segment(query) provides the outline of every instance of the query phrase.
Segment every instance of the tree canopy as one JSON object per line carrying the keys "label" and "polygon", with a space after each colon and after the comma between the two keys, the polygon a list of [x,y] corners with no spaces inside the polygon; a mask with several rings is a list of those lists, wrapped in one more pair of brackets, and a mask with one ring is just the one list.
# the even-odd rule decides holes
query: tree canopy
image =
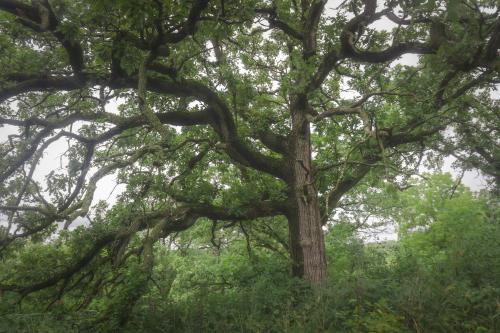
{"label": "tree canopy", "polygon": [[[499,81],[500,18],[497,1],[478,0],[450,1],[403,1],[247,0],[131,1],[0,0],[0,125],[10,133],[0,147],[0,209],[2,213],[0,244],[3,256],[16,256],[23,247],[59,240],[53,251],[63,253],[39,276],[0,276],[0,290],[25,295],[56,286],[62,295],[76,283],[108,270],[133,265],[135,256],[141,258],[139,268],[146,286],[155,267],[154,245],[160,240],[176,239],[183,231],[203,222],[213,225],[206,232],[213,235],[222,228],[233,230],[244,240],[252,228],[266,236],[267,244],[288,258],[292,274],[318,286],[327,282],[327,255],[323,233],[336,221],[341,208],[359,204],[368,190],[384,179],[394,188],[403,188],[424,162],[433,163],[452,154],[464,169],[478,168],[497,188],[499,184],[498,100],[491,95]],[[116,202],[94,202],[93,197],[109,174],[127,187]],[[64,143],[64,153],[47,174],[38,172],[46,152]],[[80,218],[87,219],[82,227],[71,227]],[[73,240],[64,245],[65,236]]]}

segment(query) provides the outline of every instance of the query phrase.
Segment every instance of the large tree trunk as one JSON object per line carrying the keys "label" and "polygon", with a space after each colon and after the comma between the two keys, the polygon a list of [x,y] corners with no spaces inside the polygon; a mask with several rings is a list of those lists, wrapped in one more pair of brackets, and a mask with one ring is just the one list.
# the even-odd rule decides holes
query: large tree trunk
{"label": "large tree trunk", "polygon": [[296,110],[292,110],[292,134],[290,142],[290,177],[288,182],[289,188],[289,209],[288,216],[291,258],[293,263],[292,272],[294,276],[301,277],[314,284],[319,285],[326,283],[326,271],[325,248],[320,212],[317,194],[313,181],[311,158],[310,125],[303,108]]}

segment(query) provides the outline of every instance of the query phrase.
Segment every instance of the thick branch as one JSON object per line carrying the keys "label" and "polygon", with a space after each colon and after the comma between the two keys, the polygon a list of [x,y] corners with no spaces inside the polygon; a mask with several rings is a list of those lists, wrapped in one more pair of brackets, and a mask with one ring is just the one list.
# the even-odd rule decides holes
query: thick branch
{"label": "thick branch", "polygon": [[267,156],[252,148],[237,134],[235,122],[228,106],[216,93],[206,86],[198,82],[186,80],[181,82],[171,82],[155,78],[149,78],[147,84],[148,90],[160,93],[172,94],[181,97],[194,97],[210,106],[212,120],[211,124],[214,129],[224,144],[225,151],[234,161],[270,174],[280,178],[284,178],[281,160]]}
{"label": "thick branch", "polygon": [[209,0],[195,0],[191,8],[187,18],[182,27],[178,32],[165,34],[164,35],[159,44],[172,43],[177,43],[181,41],[188,36],[194,34],[196,30],[196,24],[200,18],[200,16],[203,11],[208,6]]}
{"label": "thick branch", "polygon": [[298,40],[302,40],[303,38],[302,34],[298,31],[285,22],[279,19],[275,8],[258,8],[254,11],[258,14],[266,15],[270,26],[273,28],[278,28],[286,34],[291,37]]}
{"label": "thick branch", "polygon": [[381,157],[377,155],[369,159],[365,159],[354,168],[350,171],[349,175],[345,176],[337,182],[333,189],[327,194],[326,199],[326,206],[323,210],[322,219],[323,224],[327,222],[328,218],[332,211],[332,210],[336,208],[342,196],[358,184],[372,168],[373,166]]}
{"label": "thick branch", "polygon": [[244,207],[240,207],[232,212],[227,209],[227,207],[220,207],[207,204],[186,204],[190,209],[191,212],[200,216],[215,220],[237,221],[250,220],[262,217],[266,217],[282,215],[286,208],[284,202],[272,201],[261,201],[245,205]]}
{"label": "thick branch", "polygon": [[396,14],[391,11],[389,11],[384,15],[393,22],[400,25],[409,25],[419,23],[432,23],[432,19],[423,17],[419,18],[413,18],[407,19],[398,17]]}
{"label": "thick branch", "polygon": [[30,285],[4,284],[0,284],[0,290],[18,292],[25,295],[34,292],[54,286],[61,281],[69,279],[87,267],[98,254],[101,249],[113,242],[129,237],[138,231],[143,230],[149,227],[151,223],[156,221],[155,226],[157,237],[152,238],[155,240],[161,237],[165,237],[172,233],[185,230],[192,226],[200,217],[204,217],[212,219],[236,221],[246,220],[269,216],[275,216],[281,214],[279,203],[263,201],[253,206],[240,210],[236,213],[229,213],[225,208],[202,204],[188,204],[182,205],[175,212],[169,208],[159,211],[151,212],[137,218],[137,228],[124,228],[120,230],[107,233],[96,240],[91,248],[79,259],[73,264],[62,271],[55,274],[46,280]]}
{"label": "thick branch", "polygon": [[66,77],[60,76],[48,76],[41,75],[37,76],[30,76],[10,87],[0,90],[0,103],[7,99],[23,93],[37,91],[50,91],[54,90],[63,91],[69,91],[78,89],[83,87],[81,81],[77,77],[73,76]]}
{"label": "thick branch", "polygon": [[78,42],[70,38],[59,29],[59,22],[52,9],[48,0],[38,1],[36,6],[31,6],[15,0],[0,0],[0,9],[8,12],[18,17],[19,21],[24,25],[38,32],[50,31],[55,38],[59,41],[66,51],[71,66],[76,76],[79,76],[84,67],[83,50]]}
{"label": "thick branch", "polygon": [[355,61],[371,63],[381,63],[391,61],[407,53],[425,54],[434,53],[436,49],[429,45],[415,41],[413,42],[397,43],[382,51],[378,51],[358,50],[354,45],[354,36],[365,26],[385,15],[390,15],[388,10],[380,12],[375,12],[377,3],[376,0],[365,0],[365,4],[364,11],[350,20],[345,26],[341,34],[340,39],[341,45],[340,50],[331,50],[324,55],[319,66],[308,87],[309,92],[316,89],[321,85],[331,71],[336,65],[338,61],[349,58]]}
{"label": "thick branch", "polygon": [[306,19],[304,23],[304,40],[303,38],[304,46],[304,53],[305,57],[311,56],[316,53],[317,35],[317,31],[319,22],[323,11],[327,1],[323,0],[315,0],[311,5],[308,10],[308,14]]}

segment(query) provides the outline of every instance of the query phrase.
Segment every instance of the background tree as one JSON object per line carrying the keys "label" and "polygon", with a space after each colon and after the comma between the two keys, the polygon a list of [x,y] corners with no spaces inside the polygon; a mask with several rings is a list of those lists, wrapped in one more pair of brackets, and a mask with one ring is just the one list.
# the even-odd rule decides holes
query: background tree
{"label": "background tree", "polygon": [[[99,269],[124,265],[136,252],[142,255],[140,267],[147,281],[153,273],[153,242],[193,226],[201,218],[244,226],[249,221],[279,224],[286,218],[289,238],[271,237],[289,251],[293,275],[319,285],[326,281],[325,246],[322,227],[329,222],[344,196],[361,182],[378,177],[414,173],[427,149],[434,147],[452,125],[462,135],[464,112],[477,108],[487,116],[496,109],[489,100],[471,104],[479,92],[488,93],[498,81],[500,30],[496,1],[347,1],[334,6],[326,1],[75,1],[32,1],[0,0],[1,17],[0,64],[5,69],[0,76],[1,123],[19,129],[2,145],[0,206],[7,219],[1,230],[3,251],[14,251],[29,240],[46,240],[62,226],[66,229],[79,217],[91,216],[87,231],[80,231],[94,242],[73,249],[73,255],[51,272],[20,282],[6,276],[0,288],[25,294],[58,285],[62,293],[80,276]],[[100,179],[115,172],[128,189],[107,214],[103,207],[91,213],[92,200]],[[51,145],[67,140],[68,144],[62,168],[56,168],[42,181],[34,178],[40,160]],[[422,54],[416,67],[392,63],[405,54]],[[394,25],[389,30],[374,29],[374,24],[383,19]],[[108,108],[113,99],[120,102],[117,112]]]}
{"label": "background tree", "polygon": [[[148,284],[144,284],[140,254],[132,254],[126,260],[127,265],[107,265],[108,251],[102,251],[96,258],[98,268],[91,264],[60,294],[60,285],[21,298],[15,293],[4,292],[0,300],[0,332],[142,332],[218,332],[233,331],[256,332],[310,331],[371,332],[451,332],[455,331],[496,332],[500,326],[498,311],[500,284],[498,197],[486,194],[474,194],[446,174],[426,174],[424,179],[410,180],[408,189],[394,191],[385,181],[370,185],[358,214],[340,216],[325,232],[329,287],[311,290],[304,281],[289,276],[286,252],[279,248],[279,237],[286,234],[286,220],[273,230],[279,236],[266,234],[268,227],[276,227],[277,221],[263,219],[256,223],[235,226],[214,227],[213,223],[198,223],[185,231],[167,239],[171,246],[160,244],[155,248],[156,260]],[[5,255],[0,264],[0,278],[13,278],[21,283],[41,279],[51,273],[55,262],[62,265],[91,244],[89,228],[80,228],[45,244],[33,242],[17,249],[14,255]],[[366,213],[396,224],[400,231],[398,240],[378,242],[365,242],[362,238],[371,226],[356,223],[364,220]],[[132,245],[140,245],[141,238],[135,237]]]}

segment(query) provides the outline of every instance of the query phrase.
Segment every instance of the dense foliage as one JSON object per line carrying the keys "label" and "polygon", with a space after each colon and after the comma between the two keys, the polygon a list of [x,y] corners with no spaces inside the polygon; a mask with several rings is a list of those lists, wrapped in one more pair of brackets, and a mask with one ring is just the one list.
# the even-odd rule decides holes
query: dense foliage
{"label": "dense foliage", "polygon": [[[370,202],[377,202],[384,197],[386,217],[394,222],[400,231],[397,241],[365,242],[360,237],[360,229],[349,223],[333,224],[326,234],[329,276],[328,285],[321,289],[312,289],[302,281],[289,276],[286,253],[275,240],[258,229],[244,225],[249,244],[242,235],[244,229],[224,228],[209,238],[211,225],[207,222],[194,227],[175,240],[175,247],[159,243],[155,248],[159,259],[146,291],[139,262],[135,260],[120,272],[119,278],[108,275],[108,286],[88,302],[88,290],[94,289],[97,281],[83,281],[61,298],[57,289],[28,296],[22,301],[15,294],[4,294],[0,306],[2,316],[0,332],[83,332],[87,330],[114,331],[119,327],[123,310],[129,315],[126,332],[438,332],[496,332],[500,327],[500,234],[499,203],[486,194],[475,195],[445,175],[435,175],[401,192],[391,194],[383,191],[374,195]],[[4,262],[1,267],[2,275],[14,274],[20,279],[44,274],[47,269],[46,260],[62,259],[60,252],[61,240],[56,240],[45,245],[31,244],[21,249],[16,258]],[[72,235],[63,241],[68,252],[81,241],[81,236]],[[133,309],[124,309],[136,293],[140,294]],[[84,307],[85,311],[73,312]]]}
{"label": "dense foliage", "polygon": [[[2,330],[47,331],[251,331],[415,332],[492,331],[498,330],[498,221],[496,196],[500,188],[500,164],[498,104],[500,25],[498,0],[413,1],[401,0],[232,0],[0,0],[0,301]],[[460,170],[480,170],[489,187],[480,195],[471,193],[446,175],[421,175],[422,169],[435,170],[451,155]],[[386,225],[397,241],[374,242],[376,232]],[[116,200],[96,200],[115,185],[120,189]]]}

